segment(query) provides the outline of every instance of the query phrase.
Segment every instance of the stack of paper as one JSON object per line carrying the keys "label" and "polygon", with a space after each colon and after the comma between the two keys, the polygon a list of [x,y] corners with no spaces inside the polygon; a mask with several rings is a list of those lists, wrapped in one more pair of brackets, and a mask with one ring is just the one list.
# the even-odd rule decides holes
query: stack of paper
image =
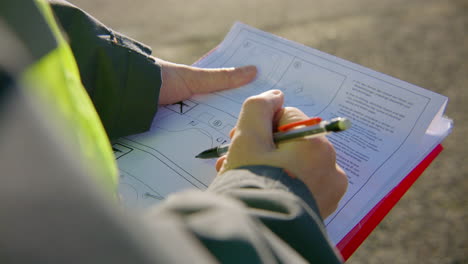
{"label": "stack of paper", "polygon": [[[256,65],[259,71],[256,80],[252,83],[237,89],[201,96],[197,96],[178,104],[161,107],[156,116],[152,128],[149,132],[120,139],[113,144],[121,173],[120,192],[126,205],[132,208],[144,208],[161,200],[169,194],[187,188],[206,188],[215,176],[214,161],[198,160],[193,157],[201,151],[230,141],[228,133],[235,125],[242,102],[248,97],[272,89],[281,89],[285,95],[285,105],[298,107],[309,116],[319,116],[327,120],[338,116],[350,118],[353,125],[348,131],[327,136],[337,151],[337,162],[346,171],[349,178],[349,187],[336,212],[325,220],[330,239],[343,250],[362,227],[363,219],[368,219],[375,211],[402,182],[441,142],[451,132],[452,122],[442,115],[448,99],[441,95],[319,51],[278,37],[237,22],[219,46],[198,62],[196,66],[210,68]],[[182,146],[179,150],[173,146]]]}

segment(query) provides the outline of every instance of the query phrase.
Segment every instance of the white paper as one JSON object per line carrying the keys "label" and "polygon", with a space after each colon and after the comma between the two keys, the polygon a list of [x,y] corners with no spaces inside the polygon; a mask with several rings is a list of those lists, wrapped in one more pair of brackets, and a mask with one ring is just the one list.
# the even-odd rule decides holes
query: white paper
{"label": "white paper", "polygon": [[[257,79],[252,83],[237,89],[194,97],[182,103],[160,107],[149,132],[120,139],[113,145],[121,173],[119,189],[124,204],[132,208],[143,208],[160,201],[170,194],[188,188],[205,189],[215,176],[214,160],[200,160],[193,157],[205,149],[229,142],[229,131],[234,127],[242,103],[247,97],[272,89],[281,89],[285,95],[285,105],[298,107],[309,116],[319,116],[326,120],[338,116],[349,118],[353,123],[352,128],[345,132],[328,135],[337,152],[337,162],[347,173],[350,182],[349,187],[336,212],[324,221],[332,241],[337,243],[397,184],[401,181],[416,164],[446,136],[452,124],[441,116],[448,98],[432,92],[319,51],[269,34],[237,22],[224,40],[215,50],[198,62],[196,66],[210,68],[256,65],[258,70]],[[438,128],[437,133],[426,132],[433,119],[431,127]]]}

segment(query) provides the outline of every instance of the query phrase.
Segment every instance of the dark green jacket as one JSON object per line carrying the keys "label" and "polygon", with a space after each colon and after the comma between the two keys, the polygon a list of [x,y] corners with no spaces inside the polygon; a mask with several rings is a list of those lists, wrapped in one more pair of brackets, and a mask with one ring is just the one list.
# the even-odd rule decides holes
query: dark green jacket
{"label": "dark green jacket", "polygon": [[80,9],[72,6],[67,2],[55,0],[51,2],[58,21],[68,37],[69,42],[80,70],[82,81],[95,106],[108,135],[112,139],[131,134],[142,132],[148,129],[156,112],[161,80],[160,66],[156,64],[151,57],[151,48],[128,38],[110,29]]}
{"label": "dark green jacket", "polygon": [[[252,263],[339,263],[340,259],[329,242],[314,199],[302,182],[291,178],[280,168],[265,166],[251,166],[229,171],[217,177],[206,192],[190,191],[173,195],[157,207],[151,208],[143,218],[128,215],[111,204],[90,182],[87,172],[73,165],[73,150],[65,151],[60,144],[60,135],[50,137],[53,132],[47,125],[47,119],[21,91],[10,75],[0,70],[1,92],[0,103],[0,127],[5,128],[0,134],[0,167],[7,172],[0,187],[0,210],[2,214],[0,244],[0,262],[5,263]],[[150,49],[107,28],[82,11],[65,3],[54,3],[53,8],[68,37],[80,69],[84,84],[96,107],[110,137],[116,137],[143,131],[149,127],[157,107],[158,90],[161,84],[160,69],[149,57]]]}

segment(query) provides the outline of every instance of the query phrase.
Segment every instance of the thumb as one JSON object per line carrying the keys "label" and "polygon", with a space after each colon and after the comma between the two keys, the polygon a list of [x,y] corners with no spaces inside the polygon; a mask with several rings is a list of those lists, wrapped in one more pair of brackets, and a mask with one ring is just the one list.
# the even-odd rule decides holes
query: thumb
{"label": "thumb", "polygon": [[300,121],[303,121],[309,119],[309,117],[299,109],[295,107],[285,107],[282,115],[280,119],[279,118],[278,126],[280,126]]}
{"label": "thumb", "polygon": [[242,107],[233,137],[233,145],[239,145],[255,151],[270,150],[275,147],[272,136],[274,119],[277,112],[281,111],[284,100],[284,94],[279,90],[270,90],[258,95],[250,97],[245,101]]}

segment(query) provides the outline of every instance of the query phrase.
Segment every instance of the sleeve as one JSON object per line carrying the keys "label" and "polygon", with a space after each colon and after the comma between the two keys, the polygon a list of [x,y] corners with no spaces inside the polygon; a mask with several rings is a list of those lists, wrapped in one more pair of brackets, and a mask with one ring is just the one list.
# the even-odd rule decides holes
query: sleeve
{"label": "sleeve", "polygon": [[175,225],[184,227],[191,240],[195,240],[199,244],[196,248],[202,248],[220,262],[225,263],[341,263],[341,258],[328,238],[315,201],[304,184],[298,180],[290,178],[282,169],[268,166],[249,166],[229,171],[217,177],[206,192],[192,191],[174,195],[170,197],[159,207],[149,213],[148,217],[150,225],[159,219],[170,217]]}
{"label": "sleeve", "polygon": [[64,1],[54,0],[49,2],[60,25],[65,32],[79,68],[82,81],[99,115],[110,139],[145,131],[149,128],[156,112],[160,86],[162,82],[160,67],[151,56],[151,49],[144,45],[120,34],[110,29],[82,10]]}

